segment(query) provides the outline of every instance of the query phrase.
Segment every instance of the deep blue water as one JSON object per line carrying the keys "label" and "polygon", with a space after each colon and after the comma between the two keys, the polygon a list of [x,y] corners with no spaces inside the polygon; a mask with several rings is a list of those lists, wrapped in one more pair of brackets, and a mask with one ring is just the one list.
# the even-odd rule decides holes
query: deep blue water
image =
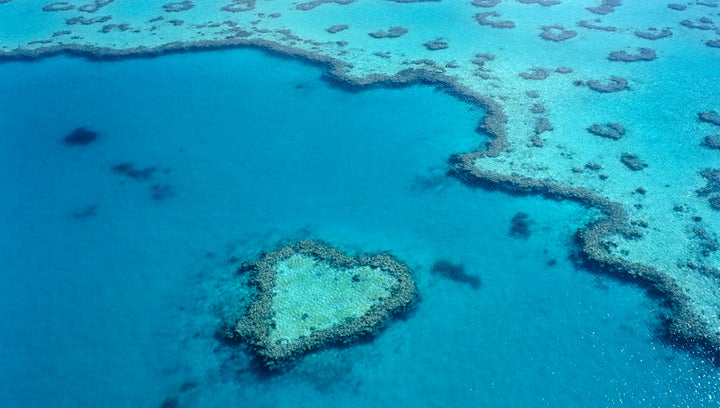
{"label": "deep blue water", "polygon": [[[30,63],[0,64],[0,284],[0,399],[6,407],[159,406],[165,398],[177,398],[181,406],[522,406],[715,406],[719,371],[708,363],[662,343],[655,333],[662,308],[639,288],[575,268],[569,260],[573,232],[591,217],[585,209],[570,204],[471,189],[444,176],[447,156],[484,143],[474,130],[483,113],[428,86],[347,93],[320,80],[321,69],[247,49],[167,56],[156,59],[100,62],[61,57]],[[286,240],[319,238],[348,251],[390,251],[413,268],[421,298],[416,310],[381,333],[374,341],[342,349],[331,349],[309,355],[287,374],[268,377],[255,374],[243,347],[222,345],[212,336],[222,317],[236,316],[248,291],[227,258],[250,258]],[[437,260],[450,260],[483,280],[478,290],[429,273]],[[64,136],[80,125],[99,132],[99,140],[86,146],[67,147],[61,143]],[[530,215],[532,235],[526,240],[509,236],[510,220],[520,210]],[[136,180],[111,171],[113,166],[130,161],[136,168],[158,167],[149,180]],[[152,198],[154,184],[169,194],[161,201]]]}

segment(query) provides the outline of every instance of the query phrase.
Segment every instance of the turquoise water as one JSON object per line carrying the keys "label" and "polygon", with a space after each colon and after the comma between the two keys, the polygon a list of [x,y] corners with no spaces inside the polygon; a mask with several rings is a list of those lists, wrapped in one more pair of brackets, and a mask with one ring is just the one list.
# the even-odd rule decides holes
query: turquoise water
{"label": "turquoise water", "polygon": [[[4,406],[159,406],[168,398],[176,398],[180,406],[686,406],[716,406],[720,370],[702,359],[665,344],[656,336],[662,306],[639,288],[576,268],[569,259],[574,231],[594,215],[573,204],[471,189],[444,175],[448,155],[473,149],[485,141],[473,131],[483,113],[428,86],[348,93],[320,80],[321,69],[251,50],[232,50],[110,62],[58,57],[31,63],[0,63],[0,197],[0,266],[0,351],[0,395]],[[229,258],[250,259],[284,241],[305,238],[321,239],[347,251],[390,251],[413,268],[421,299],[415,311],[368,342],[340,349],[334,348],[309,355],[287,373],[268,377],[257,372],[242,346],[222,345],[213,334],[223,320],[237,316],[249,291]],[[460,264],[483,281],[478,289],[431,274],[431,266],[440,259]],[[99,140],[86,146],[64,147],[61,138],[80,125],[98,131]],[[111,167],[128,161],[140,168],[159,167],[150,180],[138,181],[113,172]],[[532,235],[526,241],[509,236],[510,220],[519,210],[530,215]],[[152,185],[171,186],[172,194],[163,200],[152,199]],[[92,216],[76,216],[95,205]]]}

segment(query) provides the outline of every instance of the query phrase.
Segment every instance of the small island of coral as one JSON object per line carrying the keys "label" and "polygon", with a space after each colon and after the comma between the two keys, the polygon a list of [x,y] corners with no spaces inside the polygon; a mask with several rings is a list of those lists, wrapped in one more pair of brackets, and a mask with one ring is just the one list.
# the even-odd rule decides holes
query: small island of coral
{"label": "small island of coral", "polygon": [[251,281],[256,287],[256,293],[244,316],[240,318],[235,327],[236,332],[251,348],[265,367],[272,370],[283,369],[306,352],[334,344],[346,343],[375,334],[387,324],[391,318],[405,312],[417,299],[417,291],[408,267],[385,253],[369,256],[351,257],[321,242],[308,240],[287,245],[273,252],[264,254],[259,260],[245,267],[252,272]]}

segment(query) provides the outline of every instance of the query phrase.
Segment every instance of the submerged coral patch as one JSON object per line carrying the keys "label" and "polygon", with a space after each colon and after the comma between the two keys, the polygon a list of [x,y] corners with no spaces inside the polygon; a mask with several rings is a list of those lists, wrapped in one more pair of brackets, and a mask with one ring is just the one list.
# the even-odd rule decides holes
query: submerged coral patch
{"label": "submerged coral patch", "polygon": [[296,7],[297,10],[306,11],[311,10],[323,4],[330,3],[334,3],[342,5],[346,5],[354,2],[356,0],[314,0],[306,2],[297,4]]}
{"label": "submerged coral patch", "polygon": [[673,10],[682,11],[687,9],[687,6],[686,6],[682,4],[675,3],[671,3],[667,5],[667,7]]}
{"label": "submerged coral patch", "polygon": [[706,112],[702,112],[698,113],[698,119],[703,122],[711,124],[718,126],[720,126],[720,115],[718,112],[714,111],[708,111]]}
{"label": "submerged coral patch", "polygon": [[549,7],[555,5],[561,4],[561,1],[557,0],[517,0],[521,3],[526,4],[538,4],[544,7]]}
{"label": "submerged coral patch", "polygon": [[636,171],[644,170],[648,165],[639,158],[637,154],[629,153],[623,153],[621,156],[621,162],[627,167],[631,170]]}
{"label": "submerged coral patch", "polygon": [[239,12],[244,12],[253,10],[256,6],[256,0],[236,0],[231,3],[222,7],[220,11],[225,11],[234,13]]}
{"label": "submerged coral patch", "polygon": [[481,278],[475,275],[467,273],[463,264],[455,264],[445,260],[442,260],[435,263],[431,268],[431,273],[440,277],[460,283],[468,284],[473,290],[478,290],[482,284]]}
{"label": "submerged coral patch", "polygon": [[672,36],[672,31],[668,29],[664,29],[659,31],[655,29],[651,29],[647,31],[637,31],[634,33],[637,37],[650,40],[655,40]]}
{"label": "submerged coral patch", "polygon": [[500,14],[496,12],[486,12],[484,13],[479,13],[475,15],[476,21],[481,25],[485,25],[490,26],[494,28],[515,28],[515,23],[509,20],[501,21],[495,21],[490,19],[489,17],[500,17]]}
{"label": "submerged coral patch", "polygon": [[43,6],[42,10],[47,12],[58,11],[66,11],[74,9],[74,5],[68,2],[56,2]]}
{"label": "submerged coral patch", "polygon": [[574,37],[577,35],[577,31],[566,29],[561,25],[550,25],[548,26],[543,26],[541,31],[540,37],[548,41],[558,42],[566,40]]}
{"label": "submerged coral patch", "polygon": [[614,12],[614,8],[622,5],[621,0],[602,0],[601,4],[598,6],[585,8],[589,11],[596,14],[605,15]]}
{"label": "submerged coral patch", "polygon": [[384,38],[396,38],[401,36],[407,33],[409,31],[405,28],[400,26],[395,26],[388,29],[387,31],[381,30],[375,32],[369,33],[370,36],[377,39]]}
{"label": "submerged coral patch", "polygon": [[631,54],[624,50],[611,52],[608,57],[608,60],[613,61],[629,62],[644,61],[650,61],[656,59],[656,53],[653,49],[643,47],[639,49],[637,54]]}
{"label": "submerged coral patch", "polygon": [[616,92],[628,89],[628,84],[627,80],[621,77],[613,76],[615,77],[611,77],[607,83],[603,83],[598,80],[588,80],[585,84],[592,90],[601,93],[609,93]]}
{"label": "submerged coral patch", "polygon": [[83,16],[79,16],[67,19],[66,21],[66,25],[78,25],[76,24],[84,25],[88,25],[102,23],[112,19],[112,15],[103,16],[91,18],[87,18]]}
{"label": "submerged coral patch", "polygon": [[625,128],[621,124],[617,123],[607,123],[602,125],[598,124],[594,124],[587,128],[588,132],[593,134],[599,136],[616,140],[621,138],[626,132]]}
{"label": "submerged coral patch", "polygon": [[180,12],[188,10],[194,8],[194,2],[187,0],[180,2],[173,2],[163,5],[163,9],[167,12]]}
{"label": "submerged coral patch", "polygon": [[706,147],[712,149],[720,150],[720,135],[707,135],[701,144],[701,146]]}
{"label": "submerged coral patch", "polygon": [[550,70],[543,68],[537,67],[533,67],[528,71],[519,73],[519,76],[524,79],[533,80],[543,80],[547,78],[550,74]]}
{"label": "submerged coral patch", "polygon": [[158,168],[154,166],[140,169],[135,167],[132,163],[124,162],[125,163],[120,163],[112,167],[112,172],[119,175],[123,175],[129,178],[141,181],[147,180],[151,178]]}
{"label": "submerged coral patch", "polygon": [[240,337],[245,340],[268,369],[281,369],[306,352],[336,343],[348,343],[359,338],[375,334],[388,323],[389,318],[402,312],[416,299],[416,289],[408,267],[386,254],[358,257],[351,257],[323,243],[316,241],[301,241],[263,255],[261,259],[248,268],[252,270],[252,281],[258,289],[244,316],[237,322],[235,330]]}
{"label": "submerged coral patch", "polygon": [[447,42],[441,39],[435,39],[437,40],[432,40],[427,42],[423,44],[428,50],[432,51],[450,48]]}
{"label": "submerged coral patch", "polygon": [[537,136],[545,132],[554,130],[554,128],[547,118],[545,117],[538,117],[537,119],[536,117],[536,122],[534,128],[534,132]]}
{"label": "submerged coral patch", "polygon": [[327,32],[333,34],[337,33],[341,31],[347,30],[350,27],[347,25],[344,24],[340,25],[334,25],[326,29]]}
{"label": "submerged coral patch", "polygon": [[510,222],[511,226],[509,233],[511,237],[522,239],[528,239],[531,234],[530,226],[532,222],[528,214],[523,212],[517,212],[513,217]]}
{"label": "submerged coral patch", "polygon": [[488,8],[493,7],[500,3],[500,0],[473,0],[472,5],[479,7],[483,7]]}
{"label": "submerged coral patch", "polygon": [[150,195],[153,200],[158,201],[163,201],[167,199],[175,196],[176,194],[172,186],[168,185],[155,184],[149,188]]}
{"label": "submerged coral patch", "polygon": [[101,9],[102,8],[112,3],[113,3],[114,0],[96,0],[92,3],[86,4],[79,7],[78,8],[79,11],[90,13],[94,13]]}
{"label": "submerged coral patch", "polygon": [[589,29],[594,30],[613,32],[617,32],[617,27],[613,26],[603,26],[591,23],[586,20],[582,20],[577,23],[578,26]]}
{"label": "submerged coral patch", "polygon": [[97,133],[84,127],[81,127],[76,129],[64,138],[64,144],[67,146],[78,146],[87,145],[95,141],[98,137]]}
{"label": "submerged coral patch", "polygon": [[695,192],[700,197],[707,197],[710,206],[715,210],[720,211],[720,169],[706,168],[700,172],[701,177],[706,180],[706,185]]}
{"label": "submerged coral patch", "polygon": [[684,20],[679,23],[686,27],[694,29],[703,30],[709,30],[713,29],[713,25],[712,20],[706,17],[703,17],[699,19],[698,18],[697,22],[690,20]]}

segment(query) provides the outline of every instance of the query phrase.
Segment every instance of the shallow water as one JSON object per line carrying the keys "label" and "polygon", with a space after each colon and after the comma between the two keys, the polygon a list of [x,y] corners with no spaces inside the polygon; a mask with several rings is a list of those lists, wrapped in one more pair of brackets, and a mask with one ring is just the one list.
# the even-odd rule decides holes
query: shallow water
{"label": "shallow water", "polygon": [[[115,62],[93,62],[60,56],[33,63],[0,64],[0,153],[1,236],[0,342],[4,363],[0,375],[0,394],[5,406],[158,406],[167,398],[178,398],[180,406],[386,406],[550,405],[557,406],[714,406],[720,371],[705,361],[662,343],[655,335],[662,307],[639,288],[575,268],[569,259],[574,231],[595,215],[573,204],[471,189],[444,175],[449,154],[473,149],[485,141],[473,131],[483,113],[428,86],[349,93],[320,80],[321,69],[247,49],[188,54]],[[415,311],[367,343],[310,354],[287,373],[270,377],[257,374],[243,347],[222,345],[213,335],[222,320],[238,316],[248,291],[230,258],[250,259],[282,242],[303,238],[321,239],[350,252],[390,251],[413,268],[421,298]],[[478,289],[430,273],[438,259],[460,264],[483,281]],[[99,140],[86,146],[65,147],[61,138],[80,125],[99,131]],[[532,235],[526,240],[510,237],[510,220],[519,210],[530,214]],[[135,180],[111,171],[112,166],[128,161],[138,168],[157,167],[150,180]],[[161,201],[152,199],[152,185],[171,186],[171,194]],[[93,206],[90,216],[77,216]]]}

